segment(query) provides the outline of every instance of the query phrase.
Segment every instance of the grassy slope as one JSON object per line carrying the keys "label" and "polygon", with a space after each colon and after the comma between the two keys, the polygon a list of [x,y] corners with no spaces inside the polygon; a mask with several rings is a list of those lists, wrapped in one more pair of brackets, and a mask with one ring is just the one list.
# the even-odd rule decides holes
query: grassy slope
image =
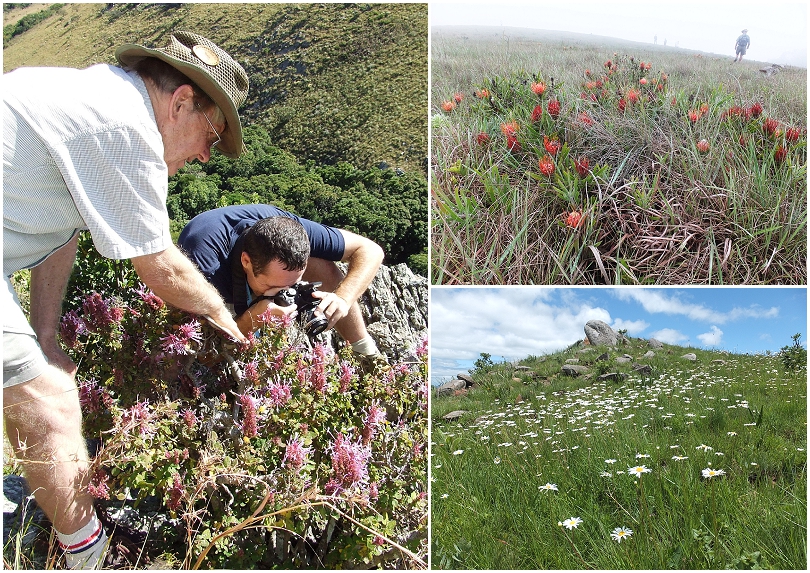
{"label": "grassy slope", "polygon": [[[298,157],[325,163],[343,160],[365,169],[382,162],[409,170],[423,170],[427,147],[427,5],[303,5],[245,4],[118,5],[108,9],[104,4],[67,4],[55,15],[10,41],[3,55],[4,72],[23,65],[52,65],[81,67],[100,62],[113,63],[116,46],[131,42],[163,46],[171,30],[186,29],[204,34],[237,58],[246,67],[253,86],[242,112],[246,123],[256,122],[266,127],[277,144]],[[4,24],[15,22],[29,7],[4,14]]]}
{"label": "grassy slope", "polygon": [[[607,196],[607,213],[592,212],[589,241],[601,241],[600,251],[610,253],[605,265],[616,267],[616,285],[623,281],[619,266],[626,257],[641,282],[684,283],[805,282],[806,197],[804,148],[801,142],[789,168],[772,177],[768,172],[769,159],[751,159],[734,149],[739,161],[737,174],[725,181],[719,166],[732,144],[715,132],[720,112],[732,103],[762,102],[768,116],[801,129],[806,125],[807,69],[789,68],[770,78],[763,77],[756,62],[733,63],[727,58],[594,36],[541,32],[531,37],[514,33],[449,28],[432,31],[432,93],[434,105],[433,158],[439,189],[452,195],[454,187],[442,171],[459,159],[489,157],[508,178],[515,200],[499,213],[497,204],[488,210],[476,208],[484,194],[477,179],[458,177],[461,188],[473,190],[473,197],[454,197],[452,206],[464,224],[438,219],[434,204],[434,269],[441,268],[444,274],[435,273],[434,281],[460,283],[603,282],[591,255],[582,245],[570,252],[571,234],[557,229],[555,216],[566,208],[528,191],[536,185],[529,177],[520,177],[521,170],[536,169],[536,159],[512,170],[516,159],[506,152],[495,121],[473,113],[472,91],[496,76],[524,79],[539,73],[568,92],[567,106],[588,107],[574,100],[587,68],[600,75],[605,60],[624,54],[653,63],[652,76],[665,72],[683,110],[672,108],[672,123],[662,126],[605,111],[597,119],[592,156],[623,172]],[[637,186],[649,195],[649,181],[663,168],[660,189],[682,208],[672,229],[658,229],[657,218],[632,206]],[[713,154],[701,160],[683,127],[687,107],[707,101],[716,106],[713,123],[703,121],[696,132],[712,141]],[[689,189],[722,189],[706,200],[710,202],[728,196],[728,204],[716,208],[717,217],[706,219],[693,214],[708,211]],[[438,104],[460,91],[468,97],[453,114],[443,114]],[[484,150],[469,134],[483,129],[493,134],[493,144]],[[649,253],[666,253],[671,265],[638,262]],[[689,249],[673,249],[661,244],[662,237],[678,245],[693,241]],[[667,211],[666,201],[652,204],[652,212]],[[716,264],[720,258],[733,264],[729,270]],[[639,227],[624,224],[627,218],[640,220]],[[483,235],[502,237],[499,241],[481,241]],[[762,202],[747,198],[764,193]],[[779,230],[779,237],[772,237],[773,228]],[[777,219],[769,228],[765,222]]]}
{"label": "grassy slope", "polygon": [[[610,360],[626,352],[654,368],[650,378],[634,375],[620,383],[560,377],[560,365],[573,356],[592,363],[598,352],[580,354],[576,349],[521,361],[538,374],[536,378],[518,375],[507,365],[498,365],[486,376],[476,376],[476,386],[465,395],[432,399],[432,567],[512,569],[529,568],[596,569],[720,568],[759,550],[762,565],[778,568],[803,568],[806,562],[806,371],[789,376],[775,357],[736,355],[666,345],[652,360],[639,358],[649,349],[645,341],[637,340],[610,352]],[[702,538],[694,538],[693,529],[713,536],[715,515],[722,544],[711,557]],[[653,471],[643,476],[644,491],[622,470],[642,463]],[[608,535],[619,525],[634,529],[636,536],[619,546]],[[711,485],[699,477],[706,466],[725,470],[728,474]],[[584,518],[583,526],[569,533],[555,524],[571,516]],[[459,421],[445,422],[441,417],[458,408],[467,411]],[[537,489],[545,483],[557,484],[559,492],[544,492]],[[699,359],[694,364],[679,357],[693,351]],[[747,426],[764,407],[761,425]],[[696,448],[701,443],[714,448],[705,452]],[[614,475],[610,478],[599,476],[606,469]],[[687,456],[686,460],[674,461],[672,455]],[[605,464],[604,459],[618,459],[615,465]],[[629,371],[625,365],[610,370]]]}

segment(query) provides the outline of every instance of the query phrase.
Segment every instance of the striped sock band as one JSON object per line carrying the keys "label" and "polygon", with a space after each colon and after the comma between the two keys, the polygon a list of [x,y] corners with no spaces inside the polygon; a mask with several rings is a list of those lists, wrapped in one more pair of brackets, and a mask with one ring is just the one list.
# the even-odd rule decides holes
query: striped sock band
{"label": "striped sock band", "polygon": [[94,511],[89,522],[73,534],[64,534],[57,531],[57,536],[60,548],[65,552],[67,566],[72,569],[77,568],[94,568],[97,564],[101,557],[107,537],[99,520]]}

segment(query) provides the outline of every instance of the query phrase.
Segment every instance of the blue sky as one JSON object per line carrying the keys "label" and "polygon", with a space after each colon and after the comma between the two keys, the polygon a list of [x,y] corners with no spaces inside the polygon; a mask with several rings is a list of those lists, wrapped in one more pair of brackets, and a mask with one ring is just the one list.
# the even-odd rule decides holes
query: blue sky
{"label": "blue sky", "polygon": [[561,350],[584,337],[584,324],[591,319],[603,320],[617,330],[627,328],[629,336],[658,339],[666,343],[744,353],[775,351],[791,343],[793,334],[802,333],[802,343],[806,346],[807,324],[807,289],[798,287],[687,287],[665,288],[630,287],[508,287],[492,288],[470,287],[458,288],[432,287],[430,297],[430,330],[431,381],[435,384],[468,370],[481,353],[490,353],[494,361],[515,360]]}
{"label": "blue sky", "polygon": [[733,58],[735,40],[743,28],[748,29],[751,42],[746,59],[807,67],[807,2],[735,2],[728,0],[631,1],[591,2],[576,0],[565,2],[541,0],[477,2],[430,1],[430,25],[473,25],[506,26],[585,33],[651,43],[656,35],[660,46],[666,38],[667,45],[725,55]]}

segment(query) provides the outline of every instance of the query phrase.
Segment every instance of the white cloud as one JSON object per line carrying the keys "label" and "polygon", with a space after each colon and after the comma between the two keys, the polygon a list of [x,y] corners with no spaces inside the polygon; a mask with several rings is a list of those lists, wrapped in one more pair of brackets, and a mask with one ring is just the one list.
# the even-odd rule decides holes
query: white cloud
{"label": "white cloud", "polygon": [[677,315],[683,315],[695,321],[723,324],[727,322],[747,318],[776,318],[779,314],[779,307],[773,307],[766,309],[755,305],[745,308],[736,307],[727,312],[720,312],[702,305],[690,303],[683,300],[676,294],[670,294],[666,292],[643,289],[613,289],[612,293],[621,300],[638,302],[648,312],[653,314],[658,313]]}
{"label": "white cloud", "polygon": [[683,345],[689,341],[689,336],[686,335],[677,330],[668,328],[665,328],[652,333],[651,337],[668,344],[679,345]]}
{"label": "white cloud", "polygon": [[711,332],[709,332],[697,335],[697,338],[702,342],[704,346],[718,346],[721,344],[723,336],[723,331],[716,326],[712,325]]}
{"label": "white cloud", "polygon": [[626,329],[629,336],[636,336],[645,330],[651,325],[643,320],[637,320],[633,321],[616,318],[611,325],[615,331]]}

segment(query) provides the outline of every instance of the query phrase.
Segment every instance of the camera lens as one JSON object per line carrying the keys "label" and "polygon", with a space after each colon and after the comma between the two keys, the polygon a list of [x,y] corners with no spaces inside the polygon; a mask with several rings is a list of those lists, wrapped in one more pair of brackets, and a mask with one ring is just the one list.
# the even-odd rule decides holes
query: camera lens
{"label": "camera lens", "polygon": [[302,326],[307,335],[311,337],[316,336],[325,330],[328,324],[328,320],[322,316],[316,316],[313,310],[308,310],[305,315],[301,315],[302,321]]}

